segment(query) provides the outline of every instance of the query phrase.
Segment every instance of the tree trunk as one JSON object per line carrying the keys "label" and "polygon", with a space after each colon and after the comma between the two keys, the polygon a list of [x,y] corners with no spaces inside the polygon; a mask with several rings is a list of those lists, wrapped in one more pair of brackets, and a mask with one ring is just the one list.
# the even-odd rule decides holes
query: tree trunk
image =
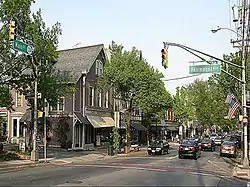
{"label": "tree trunk", "polygon": [[127,141],[127,146],[126,144],[127,148],[127,152],[130,152],[131,142],[131,111],[129,111],[127,115],[127,127],[126,131]]}

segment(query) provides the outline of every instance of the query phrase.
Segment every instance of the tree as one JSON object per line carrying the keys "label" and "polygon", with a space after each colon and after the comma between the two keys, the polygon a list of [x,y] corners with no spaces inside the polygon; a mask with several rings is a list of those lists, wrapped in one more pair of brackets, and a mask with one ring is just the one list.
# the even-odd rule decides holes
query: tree
{"label": "tree", "polygon": [[[66,85],[65,83],[71,82],[72,77],[70,77],[68,73],[58,71],[53,67],[58,58],[58,37],[62,34],[61,26],[58,22],[51,27],[47,27],[42,18],[40,9],[35,13],[31,14],[31,5],[36,1],[32,0],[0,0],[0,19],[2,26],[0,30],[0,41],[1,39],[0,48],[1,52],[0,57],[0,85],[8,85],[8,88],[14,88],[24,94],[29,94],[34,96],[34,82],[36,75],[38,78],[38,92],[42,94],[42,99],[38,99],[38,109],[42,110],[44,103],[44,97],[49,102],[50,106],[56,106],[59,98],[63,96],[71,95],[75,90],[74,85]],[[17,38],[22,40],[24,37],[24,41],[34,48],[33,54],[28,56],[13,50],[11,42],[9,40],[9,23],[12,18],[16,23],[16,30]],[[6,94],[3,100],[0,100],[0,106],[7,105],[3,101],[7,102],[10,94]],[[33,96],[29,99],[32,109],[33,107]],[[35,66],[37,68],[38,74],[35,73]],[[34,124],[30,123],[28,124],[32,125]],[[32,129],[32,127],[27,129]]]}
{"label": "tree", "polygon": [[[38,71],[38,89],[42,96],[47,99],[52,106],[56,106],[58,98],[59,98],[69,92],[72,93],[72,87],[62,86],[62,83],[70,82],[71,77],[63,72],[59,72],[55,70],[54,66],[59,54],[57,50],[58,44],[58,38],[62,31],[61,26],[58,22],[51,27],[46,27],[46,25],[42,18],[40,9],[35,13],[31,15],[30,7],[34,0],[0,0],[0,18],[3,25],[0,31],[0,37],[1,41],[0,46],[1,51],[0,58],[2,68],[0,68],[0,84],[5,84],[24,92],[24,93],[33,92],[34,88],[34,84],[33,84],[35,76],[34,69],[34,63],[37,67]],[[16,33],[19,38],[21,37],[25,38],[25,42],[28,42],[30,46],[34,45],[34,51],[31,56],[24,55],[12,50],[11,45],[8,39],[9,33],[9,29],[8,25],[11,19],[16,20]],[[43,102],[39,102],[40,109]]]}
{"label": "tree", "polygon": [[173,109],[175,116],[176,119],[179,120],[183,121],[184,119],[189,120],[195,119],[194,118],[195,114],[195,110],[193,102],[193,98],[191,94],[188,92],[188,88],[184,87],[179,88],[178,86],[176,89],[176,93],[173,100],[174,100]]}
{"label": "tree", "polygon": [[135,47],[130,51],[126,51],[122,45],[118,45],[113,41],[110,47],[111,57],[109,61],[105,65],[104,70],[102,74],[98,80],[98,85],[101,90],[114,89],[114,96],[124,101],[129,103],[127,111],[126,125],[127,139],[127,145],[130,149],[131,139],[130,129],[131,125],[131,114],[133,107],[138,106],[146,113],[152,113],[171,105],[171,96],[166,90],[162,81],[161,80],[162,76],[159,72],[154,70],[145,60],[139,57],[139,51]]}

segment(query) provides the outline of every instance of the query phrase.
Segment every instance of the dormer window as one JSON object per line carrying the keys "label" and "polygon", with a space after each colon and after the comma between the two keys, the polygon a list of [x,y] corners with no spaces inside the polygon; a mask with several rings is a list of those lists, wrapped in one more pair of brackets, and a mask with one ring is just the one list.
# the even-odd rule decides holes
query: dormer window
{"label": "dormer window", "polygon": [[102,74],[103,70],[103,65],[102,61],[98,60],[97,59],[95,64],[96,66],[96,75],[100,76]]}

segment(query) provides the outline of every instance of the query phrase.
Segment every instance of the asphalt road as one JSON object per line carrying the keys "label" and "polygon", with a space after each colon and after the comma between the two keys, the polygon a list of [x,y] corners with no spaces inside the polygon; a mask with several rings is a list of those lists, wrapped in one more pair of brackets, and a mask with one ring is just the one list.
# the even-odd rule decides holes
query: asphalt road
{"label": "asphalt road", "polygon": [[120,158],[85,163],[81,163],[57,166],[53,165],[26,169],[8,173],[0,174],[0,185],[26,185],[47,185],[70,186],[120,186],[124,185],[129,186],[210,186],[246,186],[246,182],[241,180],[235,179],[231,177],[231,173],[232,167],[230,163],[230,159],[218,157],[218,152],[202,152],[202,156],[198,160],[188,159],[178,159],[176,148],[167,155],[153,156],[147,156]]}

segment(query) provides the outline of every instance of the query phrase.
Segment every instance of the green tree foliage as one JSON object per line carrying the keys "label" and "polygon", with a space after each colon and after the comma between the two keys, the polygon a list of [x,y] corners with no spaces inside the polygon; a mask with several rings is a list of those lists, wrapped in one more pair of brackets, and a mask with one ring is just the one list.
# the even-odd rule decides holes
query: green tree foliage
{"label": "green tree foliage", "polygon": [[105,65],[103,74],[99,77],[98,84],[101,89],[108,89],[113,88],[115,92],[114,95],[117,98],[121,99],[122,101],[129,102],[128,113],[126,121],[127,123],[127,137],[128,147],[130,147],[130,138],[131,114],[133,107],[138,106],[147,114],[151,113],[155,113],[168,107],[172,105],[172,100],[170,94],[167,92],[161,79],[163,77],[162,74],[155,70],[147,63],[145,59],[141,59],[139,56],[139,52],[135,47],[130,51],[126,51],[122,45],[118,45],[113,41],[110,47],[111,57],[109,61]]}
{"label": "green tree foliage", "polygon": [[181,120],[181,121],[185,119],[190,120],[194,118],[195,114],[194,115],[195,110],[193,105],[193,99],[192,95],[188,92],[188,88],[184,87],[179,88],[178,86],[176,89],[176,93],[173,98],[174,98],[173,110],[175,115],[175,117],[177,120]]}
{"label": "green tree foliage", "polygon": [[[5,84],[24,92],[25,93],[29,92],[34,93],[34,86],[35,70],[33,64],[36,64],[38,71],[38,91],[42,93],[42,97],[47,99],[52,106],[56,105],[58,98],[65,95],[67,93],[72,91],[71,87],[62,86],[62,83],[65,83],[65,77],[63,82],[61,77],[66,75],[56,71],[53,66],[58,57],[57,46],[58,48],[58,38],[62,31],[61,28],[60,23],[57,23],[51,27],[47,27],[41,16],[41,10],[38,10],[36,13],[32,14],[30,8],[34,0],[0,0],[0,18],[2,25],[0,32],[0,41],[1,39],[0,48],[1,52],[0,57],[0,84]],[[13,50],[9,41],[9,23],[11,19],[16,21],[16,32],[18,39],[25,38],[25,42],[34,47],[34,52],[32,53],[32,57],[17,52]],[[39,103],[40,109],[42,106],[42,99]]]}

